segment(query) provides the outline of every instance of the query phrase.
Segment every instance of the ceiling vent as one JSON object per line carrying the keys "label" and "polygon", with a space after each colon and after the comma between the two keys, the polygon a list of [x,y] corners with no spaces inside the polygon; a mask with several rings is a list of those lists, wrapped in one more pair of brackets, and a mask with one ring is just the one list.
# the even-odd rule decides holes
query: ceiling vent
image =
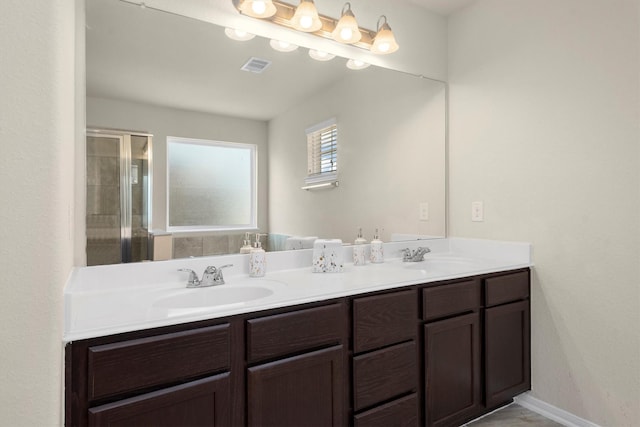
{"label": "ceiling vent", "polygon": [[253,57],[251,57],[241,68],[241,70],[256,73],[261,73],[267,68],[271,65],[271,61]]}

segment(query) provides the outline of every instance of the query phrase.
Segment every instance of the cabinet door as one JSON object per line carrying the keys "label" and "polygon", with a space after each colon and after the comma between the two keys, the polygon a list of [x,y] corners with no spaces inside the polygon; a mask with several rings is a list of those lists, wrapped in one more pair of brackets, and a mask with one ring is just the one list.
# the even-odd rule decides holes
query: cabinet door
{"label": "cabinet door", "polygon": [[224,374],[213,377],[207,378],[116,402],[89,409],[89,426],[128,426],[132,427],[149,426],[224,426],[230,425],[229,410],[230,395],[229,388],[229,374]]}
{"label": "cabinet door", "polygon": [[486,406],[490,408],[505,402],[520,393],[530,389],[530,323],[529,300],[519,302],[491,308],[485,310],[485,384]]}
{"label": "cabinet door", "polygon": [[480,408],[481,394],[480,322],[478,313],[472,313],[467,315],[460,316],[425,325],[424,331],[425,345],[425,382],[426,386],[425,401],[427,426],[434,426],[455,425],[475,415]]}
{"label": "cabinet door", "polygon": [[346,426],[346,418],[344,401],[346,397],[344,391],[345,385],[343,372],[344,348],[340,345],[253,367],[248,369],[248,426],[259,426],[297,427],[306,426]]}

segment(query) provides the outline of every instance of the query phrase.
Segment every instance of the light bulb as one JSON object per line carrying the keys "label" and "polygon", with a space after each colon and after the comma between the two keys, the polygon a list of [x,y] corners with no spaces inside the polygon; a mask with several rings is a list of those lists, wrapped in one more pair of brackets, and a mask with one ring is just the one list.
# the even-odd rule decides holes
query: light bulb
{"label": "light bulb", "polygon": [[311,17],[309,16],[302,16],[300,19],[300,26],[306,29],[311,28],[313,21]]}
{"label": "light bulb", "polygon": [[230,38],[234,40],[241,41],[247,41],[252,39],[256,36],[255,35],[239,29],[226,28],[225,30],[225,34]]}
{"label": "light bulb", "polygon": [[320,30],[323,24],[319,17],[318,13],[313,0],[301,0],[295,11],[294,15],[291,19],[291,24],[296,30],[307,32],[314,32]]}
{"label": "light bulb", "polygon": [[370,64],[360,60],[350,59],[349,59],[346,64],[349,69],[354,70],[361,70],[369,67],[371,65]]}
{"label": "light bulb", "polygon": [[314,59],[320,61],[328,61],[334,58],[336,56],[327,52],[313,49],[309,49],[309,56]]}
{"label": "light bulb", "polygon": [[353,33],[352,29],[348,28],[343,28],[340,32],[340,36],[342,40],[348,40],[352,38],[353,34]]}
{"label": "light bulb", "polygon": [[[396,41],[393,33],[387,22],[385,16],[381,16],[378,22],[378,29],[372,45],[370,50],[374,53],[379,54],[388,54],[397,51],[399,47]],[[384,18],[384,22],[381,26],[380,23]]]}
{"label": "light bulb", "polygon": [[256,14],[261,15],[267,10],[267,5],[262,1],[256,1],[254,0],[253,5],[252,3],[251,8]]}
{"label": "light bulb", "polygon": [[264,18],[268,18],[276,14],[277,9],[272,0],[241,0],[239,4],[238,8],[242,13],[252,17],[264,19]]}
{"label": "light bulb", "polygon": [[291,52],[297,49],[299,47],[296,45],[285,41],[277,40],[272,40],[274,39],[270,40],[270,46],[275,50],[282,52]]}
{"label": "light bulb", "polygon": [[350,3],[346,3],[342,11],[341,17],[337,23],[332,33],[332,38],[336,41],[342,43],[353,44],[359,42],[362,36],[356,20],[351,8]]}

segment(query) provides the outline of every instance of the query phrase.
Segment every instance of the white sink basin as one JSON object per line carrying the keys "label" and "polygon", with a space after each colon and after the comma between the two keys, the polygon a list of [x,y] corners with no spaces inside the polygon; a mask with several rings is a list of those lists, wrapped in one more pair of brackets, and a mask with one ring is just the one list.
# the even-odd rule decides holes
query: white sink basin
{"label": "white sink basin", "polygon": [[151,305],[154,309],[165,309],[169,316],[174,316],[223,309],[245,305],[253,301],[266,298],[272,296],[278,287],[284,286],[282,283],[265,279],[258,279],[254,281],[245,281],[240,284],[228,284],[203,288],[185,288],[164,293],[156,298]]}

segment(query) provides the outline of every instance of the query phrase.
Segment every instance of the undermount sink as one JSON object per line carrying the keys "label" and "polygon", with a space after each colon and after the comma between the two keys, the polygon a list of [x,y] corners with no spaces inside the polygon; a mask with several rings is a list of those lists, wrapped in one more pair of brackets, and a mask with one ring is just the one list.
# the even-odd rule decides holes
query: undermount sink
{"label": "undermount sink", "polygon": [[424,261],[412,263],[405,263],[404,267],[408,269],[421,270],[426,273],[443,274],[453,274],[462,272],[466,272],[482,268],[483,263],[476,260],[456,257],[443,257],[441,258],[425,258]]}
{"label": "undermount sink", "polygon": [[230,284],[201,288],[187,288],[175,290],[168,294],[160,296],[152,303],[152,307],[159,309],[167,309],[170,316],[206,311],[244,305],[249,302],[269,297],[274,294],[276,288],[284,285],[279,282],[263,279],[259,279],[254,283]]}

